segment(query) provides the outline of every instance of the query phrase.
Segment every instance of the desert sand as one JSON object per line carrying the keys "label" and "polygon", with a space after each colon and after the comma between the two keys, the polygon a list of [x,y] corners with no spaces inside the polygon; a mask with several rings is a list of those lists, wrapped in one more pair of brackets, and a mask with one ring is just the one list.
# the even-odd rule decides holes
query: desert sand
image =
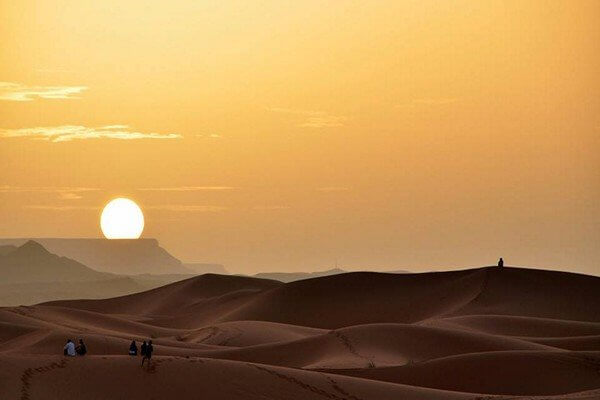
{"label": "desert sand", "polygon": [[[101,300],[65,300],[30,306],[0,308],[0,399],[354,399],[600,399],[600,277],[520,268],[488,267],[458,271],[415,274],[349,273],[315,278],[288,283],[247,277],[206,274],[137,294]],[[140,358],[126,355],[131,340],[153,340],[155,350],[150,367],[140,367]],[[61,350],[67,338],[85,340],[90,354],[83,357],[64,357]]]}

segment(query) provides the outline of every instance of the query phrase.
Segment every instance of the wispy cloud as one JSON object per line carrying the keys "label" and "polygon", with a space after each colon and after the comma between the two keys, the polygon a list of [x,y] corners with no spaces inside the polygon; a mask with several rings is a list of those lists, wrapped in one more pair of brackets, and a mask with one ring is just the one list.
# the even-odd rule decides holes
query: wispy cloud
{"label": "wispy cloud", "polygon": [[143,191],[172,191],[178,192],[201,191],[219,191],[232,190],[236,187],[226,186],[180,186],[178,187],[168,187],[146,188],[139,188],[136,190]]}
{"label": "wispy cloud", "polygon": [[227,207],[208,205],[176,205],[172,204],[170,205],[163,205],[145,206],[144,209],[147,210],[164,210],[168,211],[189,212],[219,212],[227,210]]}
{"label": "wispy cloud", "polygon": [[252,208],[253,210],[262,211],[267,211],[284,210],[292,208],[290,206],[278,205],[273,205],[271,206],[256,206]]}
{"label": "wispy cloud", "polygon": [[442,105],[455,103],[460,99],[456,98],[420,98],[418,99],[414,99],[413,102],[414,104],[433,105]]}
{"label": "wispy cloud", "polygon": [[11,101],[18,101],[22,102],[27,101],[32,101],[37,98],[48,99],[79,99],[77,95],[88,88],[85,86],[30,86],[18,83],[6,82],[0,82],[0,100]]}
{"label": "wispy cloud", "polygon": [[351,189],[347,187],[335,186],[330,186],[328,187],[321,187],[316,189],[317,191],[324,192],[339,192],[348,191]]}
{"label": "wispy cloud", "polygon": [[65,142],[75,140],[107,138],[112,139],[126,140],[149,139],[175,139],[183,137],[179,134],[171,133],[167,134],[155,133],[146,133],[133,130],[128,125],[110,125],[98,127],[88,127],[76,125],[61,125],[63,126],[26,128],[12,129],[0,129],[0,137],[10,138],[19,137],[25,137],[44,140],[48,140],[54,142]]}
{"label": "wispy cloud", "polygon": [[85,206],[63,205],[26,205],[22,208],[35,210],[58,211],[63,211],[84,210],[98,210],[102,209],[102,206]]}
{"label": "wispy cloud", "polygon": [[36,68],[36,72],[43,74],[46,73],[73,73],[77,71],[61,68],[38,68],[37,70]]}
{"label": "wispy cloud", "polygon": [[60,198],[64,200],[75,200],[83,198],[84,197],[79,194],[71,192],[60,192],[59,195]]}
{"label": "wispy cloud", "polygon": [[198,134],[194,135],[197,137],[204,138],[209,138],[213,139],[222,138],[222,135],[216,134],[212,133],[214,134]]}
{"label": "wispy cloud", "polygon": [[[208,205],[181,205],[172,204],[168,205],[147,205],[143,207],[143,211],[150,210],[161,210],[179,212],[203,212],[214,213],[224,211],[228,209],[227,207]],[[100,210],[104,207],[101,205],[96,206],[84,205],[24,205],[23,208],[28,209],[35,210],[58,211],[89,210]]]}
{"label": "wispy cloud", "polygon": [[98,191],[102,189],[95,188],[81,187],[19,187],[3,185],[0,185],[0,193],[28,193],[26,192],[35,193],[54,193],[58,195],[58,197],[64,200],[74,200],[83,198],[82,193],[88,192]]}
{"label": "wispy cloud", "polygon": [[323,116],[319,117],[310,117],[304,122],[297,126],[304,127],[315,128],[334,127],[343,126],[347,118],[342,116]]}
{"label": "wispy cloud", "polygon": [[348,119],[344,116],[338,116],[329,114],[323,111],[306,110],[272,107],[267,109],[273,112],[293,115],[302,116],[305,118],[300,122],[296,126],[308,128],[317,128],[336,127],[343,126],[345,121]]}
{"label": "wispy cloud", "polygon": [[397,104],[396,107],[406,107],[427,106],[439,106],[453,104],[459,102],[460,99],[456,97],[441,97],[439,98],[419,98],[413,99],[405,103]]}
{"label": "wispy cloud", "polygon": [[326,113],[322,111],[305,110],[299,109],[295,109],[276,107],[269,107],[268,110],[274,112],[278,113],[291,114],[297,115],[314,116],[321,116],[326,115]]}

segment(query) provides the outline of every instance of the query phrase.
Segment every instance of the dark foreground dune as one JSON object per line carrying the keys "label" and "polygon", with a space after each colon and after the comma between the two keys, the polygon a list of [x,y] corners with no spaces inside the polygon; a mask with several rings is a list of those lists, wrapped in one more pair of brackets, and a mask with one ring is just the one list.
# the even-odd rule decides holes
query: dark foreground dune
{"label": "dark foreground dune", "polygon": [[[560,272],[494,267],[451,272],[408,274],[350,273],[288,283],[237,276],[203,275],[149,291],[111,299],[57,301],[29,307],[0,308],[0,399],[152,399],[177,398],[236,399],[545,399],[600,399],[600,278]],[[130,340],[152,338],[156,350],[151,368],[140,368],[140,359],[126,356]],[[67,338],[86,340],[90,355],[76,358],[62,357],[62,346]]]}

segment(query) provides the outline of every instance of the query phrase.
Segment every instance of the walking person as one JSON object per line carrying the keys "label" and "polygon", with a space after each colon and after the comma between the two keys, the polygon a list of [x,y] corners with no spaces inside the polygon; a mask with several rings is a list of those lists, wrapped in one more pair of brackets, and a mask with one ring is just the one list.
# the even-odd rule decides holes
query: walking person
{"label": "walking person", "polygon": [[144,362],[147,358],[148,362],[148,366],[150,366],[151,359],[153,350],[152,341],[150,340],[149,339],[148,343],[145,348],[145,352],[143,354],[142,363],[142,367],[144,364]]}
{"label": "walking person", "polygon": [[[140,348],[140,354],[142,357],[143,358],[145,357],[147,348],[147,344],[144,340]],[[143,363],[143,360],[142,361]]]}

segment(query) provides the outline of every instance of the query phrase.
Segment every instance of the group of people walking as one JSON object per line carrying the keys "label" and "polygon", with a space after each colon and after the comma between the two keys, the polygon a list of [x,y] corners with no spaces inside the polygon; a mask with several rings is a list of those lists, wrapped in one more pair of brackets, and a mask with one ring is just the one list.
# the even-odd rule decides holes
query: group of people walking
{"label": "group of people walking", "polygon": [[[148,343],[145,341],[141,344],[140,349],[140,354],[142,357],[142,361],[141,365],[144,365],[145,360],[148,360],[148,365],[150,365],[150,361],[152,356],[153,348],[152,344],[152,340],[149,340]],[[138,348],[135,340],[133,340],[130,345],[129,352],[129,356],[137,356],[138,352]]]}
{"label": "group of people walking", "polygon": [[[77,355],[82,356],[87,353],[87,348],[82,339],[79,339],[79,343],[76,347],[74,342],[70,339],[68,339],[64,347],[64,355],[67,356],[73,356],[73,357]],[[153,349],[152,340],[147,341],[149,342],[143,341],[140,347],[140,354],[142,357],[142,361],[141,365],[143,366],[145,361],[148,360],[148,365],[150,365],[150,361],[152,356]],[[129,356],[137,356],[138,352],[138,347],[135,340],[133,340],[130,345],[129,350]]]}

